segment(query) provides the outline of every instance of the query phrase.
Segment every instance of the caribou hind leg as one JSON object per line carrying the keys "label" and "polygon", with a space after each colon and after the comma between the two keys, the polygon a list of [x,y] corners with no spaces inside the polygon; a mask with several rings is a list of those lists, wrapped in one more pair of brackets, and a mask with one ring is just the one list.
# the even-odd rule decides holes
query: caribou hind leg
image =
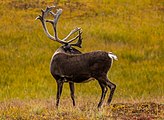
{"label": "caribou hind leg", "polygon": [[99,102],[98,107],[99,109],[101,107],[105,98],[107,90],[108,90],[107,87],[111,88],[110,89],[110,94],[108,99],[107,104],[110,104],[111,101],[115,90],[116,89],[116,85],[109,81],[110,80],[106,77],[107,78],[102,77],[98,79],[98,81],[101,87],[102,91],[102,93],[101,98]]}
{"label": "caribou hind leg", "polygon": [[107,87],[103,82],[99,81],[99,85],[100,85],[102,91],[101,98],[99,102],[98,107],[99,109],[102,105],[104,100],[108,89],[107,88]]}
{"label": "caribou hind leg", "polygon": [[110,94],[107,102],[108,106],[111,102],[114,92],[116,88],[116,85],[108,80],[108,79],[107,77],[106,82],[107,85],[110,89]]}
{"label": "caribou hind leg", "polygon": [[71,97],[73,102],[73,106],[75,106],[74,91],[74,83],[73,82],[69,82],[70,91],[71,93]]}

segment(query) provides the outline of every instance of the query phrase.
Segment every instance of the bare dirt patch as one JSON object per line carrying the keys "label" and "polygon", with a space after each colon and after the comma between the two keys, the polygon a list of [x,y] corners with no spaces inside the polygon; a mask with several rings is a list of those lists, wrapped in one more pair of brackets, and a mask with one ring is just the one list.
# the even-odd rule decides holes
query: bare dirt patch
{"label": "bare dirt patch", "polygon": [[120,103],[111,105],[110,111],[111,109],[112,113],[113,118],[120,118],[128,120],[128,119],[130,120],[134,119],[141,120],[148,120],[164,118],[164,104],[160,104],[148,102],[149,103],[137,103],[133,104],[131,103],[122,104]]}

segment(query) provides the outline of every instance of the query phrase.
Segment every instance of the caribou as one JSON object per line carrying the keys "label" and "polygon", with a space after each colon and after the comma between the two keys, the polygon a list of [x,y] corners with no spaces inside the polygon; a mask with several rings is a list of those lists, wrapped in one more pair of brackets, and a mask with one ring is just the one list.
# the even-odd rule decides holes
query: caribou
{"label": "caribou", "polygon": [[[54,53],[51,60],[50,67],[50,71],[52,75],[56,81],[57,85],[56,106],[58,109],[61,92],[62,94],[63,83],[68,82],[69,84],[71,96],[73,102],[73,106],[75,106],[74,91],[74,83],[81,83],[89,81],[92,79],[97,80],[101,88],[102,92],[100,100],[98,104],[99,109],[102,105],[107,92],[108,88],[110,88],[110,92],[107,104],[110,104],[115,90],[116,89],[116,85],[109,80],[107,76],[107,74],[112,65],[113,61],[113,60],[117,60],[117,56],[112,53],[113,52],[97,51],[96,51],[84,53],[73,47],[77,47],[81,48],[82,40],[82,29],[77,27],[78,28],[73,29],[64,39],[60,39],[58,38],[57,29],[57,23],[60,16],[62,12],[62,9],[56,9],[56,12],[51,11],[56,7],[54,6],[50,6],[52,7],[48,7],[44,10],[41,10],[42,14],[35,19],[39,19],[42,23],[43,29],[48,38],[61,44],[63,45],[57,49]],[[47,28],[46,23],[48,23],[52,24],[54,35],[50,34]],[[48,15],[51,14],[53,18],[52,20],[46,19],[47,14]],[[71,35],[72,35],[75,34],[73,38],[69,39]],[[75,39],[76,40],[78,41],[74,43]]]}

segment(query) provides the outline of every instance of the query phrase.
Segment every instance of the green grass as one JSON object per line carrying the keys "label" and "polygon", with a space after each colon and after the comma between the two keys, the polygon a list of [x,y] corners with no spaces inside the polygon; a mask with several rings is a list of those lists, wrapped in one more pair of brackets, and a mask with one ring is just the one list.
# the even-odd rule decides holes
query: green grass
{"label": "green grass", "polygon": [[[154,100],[158,98],[160,102],[164,102],[162,99],[164,95],[164,57],[163,53],[164,49],[164,22],[163,24],[164,16],[164,9],[162,0],[153,1],[149,0],[105,0],[101,1],[95,0],[87,0],[83,1],[77,0],[66,5],[64,0],[60,0],[59,6],[64,9],[58,24],[59,37],[62,38],[68,34],[71,30],[77,26],[80,26],[83,30],[83,45],[82,52],[87,52],[97,50],[113,51],[118,57],[119,61],[115,61],[112,68],[109,73],[109,77],[117,86],[113,101],[120,99],[124,101],[135,100]],[[10,0],[0,2],[0,67],[0,100],[4,101],[12,99],[37,99],[55,97],[56,91],[56,83],[49,71],[49,65],[51,57],[56,49],[61,45],[49,40],[44,33],[40,22],[34,20],[40,13],[41,8],[45,9],[46,5],[52,5],[54,1],[50,1],[45,2],[41,1],[38,4],[36,0],[23,1]],[[92,96],[98,100],[101,93],[100,87],[96,81],[84,84],[76,84],[76,96],[81,98],[85,96],[85,98]],[[66,99],[69,95],[69,89],[68,85],[64,85],[62,97]]]}

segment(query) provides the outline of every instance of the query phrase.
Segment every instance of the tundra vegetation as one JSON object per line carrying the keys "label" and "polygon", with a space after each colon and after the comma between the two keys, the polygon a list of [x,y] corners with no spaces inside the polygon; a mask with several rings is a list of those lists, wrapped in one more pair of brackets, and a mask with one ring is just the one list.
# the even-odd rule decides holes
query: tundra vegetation
{"label": "tundra vegetation", "polygon": [[[164,16],[164,2],[161,0],[104,0],[101,1],[97,0],[56,0],[45,0],[0,0],[0,67],[0,119],[109,119],[164,119],[164,80],[163,82],[164,74]],[[99,96],[101,92],[99,85],[96,81],[90,82],[86,84],[75,84],[75,91],[77,106],[73,108],[71,101],[69,88],[69,84],[64,84],[62,96],[59,109],[55,109],[56,82],[52,77],[49,70],[49,62],[55,50],[60,47],[60,44],[50,41],[43,32],[41,24],[35,21],[36,16],[40,13],[40,9],[53,4],[58,1],[57,6],[63,9],[62,15],[58,23],[59,37],[63,38],[75,27],[80,26],[83,30],[83,42],[81,50],[83,53],[96,50],[113,51],[118,57],[119,61],[115,62],[108,75],[108,76],[117,86],[112,102],[110,106],[104,104],[103,108],[98,110],[96,104],[99,100]]]}

